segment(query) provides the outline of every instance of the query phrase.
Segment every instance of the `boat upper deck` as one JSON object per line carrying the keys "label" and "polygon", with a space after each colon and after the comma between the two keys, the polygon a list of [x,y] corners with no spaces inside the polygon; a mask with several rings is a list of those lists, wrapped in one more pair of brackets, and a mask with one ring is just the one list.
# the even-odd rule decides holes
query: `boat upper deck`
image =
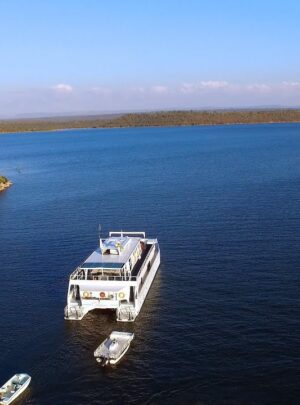
{"label": "boat upper deck", "polygon": [[121,269],[124,265],[127,262],[141,240],[141,238],[135,237],[130,237],[126,236],[124,237],[110,237],[105,240],[100,242],[100,247],[95,250],[84,262],[80,267],[82,269],[93,269],[97,268],[112,269]]}
{"label": "boat upper deck", "polygon": [[142,269],[148,256],[152,250],[156,248],[157,240],[146,238],[145,232],[130,232],[126,233],[122,232],[110,232],[109,237],[104,240],[100,239],[98,248],[94,250],[82,264],[76,268],[74,272],[70,275],[70,280],[87,280],[98,281],[103,280],[112,281],[132,281],[136,280]]}

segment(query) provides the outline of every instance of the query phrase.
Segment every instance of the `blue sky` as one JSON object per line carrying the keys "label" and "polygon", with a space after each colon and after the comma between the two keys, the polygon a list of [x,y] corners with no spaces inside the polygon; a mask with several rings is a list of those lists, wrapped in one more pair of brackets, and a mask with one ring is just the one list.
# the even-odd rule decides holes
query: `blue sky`
{"label": "blue sky", "polygon": [[219,0],[212,1],[176,0],[118,0],[59,0],[38,1],[28,0],[0,0],[0,117],[22,114],[85,112],[94,112],[180,108],[235,107],[270,105],[300,106],[300,55],[299,50],[300,28],[300,5],[297,1]]}

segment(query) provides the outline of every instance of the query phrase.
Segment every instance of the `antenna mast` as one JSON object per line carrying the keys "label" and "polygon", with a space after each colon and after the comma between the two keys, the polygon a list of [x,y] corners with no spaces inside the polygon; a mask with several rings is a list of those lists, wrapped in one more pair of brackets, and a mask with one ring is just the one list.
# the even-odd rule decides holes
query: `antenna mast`
{"label": "antenna mast", "polygon": [[101,224],[99,224],[98,227],[99,242],[99,246],[101,253],[102,254],[104,253],[102,253],[103,251],[103,246],[101,238]]}

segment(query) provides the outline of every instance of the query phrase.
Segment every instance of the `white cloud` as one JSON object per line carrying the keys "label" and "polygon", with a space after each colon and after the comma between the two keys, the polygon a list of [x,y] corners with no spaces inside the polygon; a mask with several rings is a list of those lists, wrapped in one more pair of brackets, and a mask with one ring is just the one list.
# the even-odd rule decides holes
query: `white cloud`
{"label": "white cloud", "polygon": [[20,114],[30,114],[35,113],[45,116],[49,113],[79,112],[81,113],[93,111],[115,111],[161,109],[168,109],[220,107],[241,107],[269,105],[287,106],[300,106],[300,80],[295,80],[275,82],[234,82],[206,80],[173,84],[152,84],[144,85],[139,83],[135,85],[109,86],[94,85],[83,87],[73,87],[69,84],[61,83],[51,87],[0,89],[0,113],[2,117]]}
{"label": "white cloud", "polygon": [[185,94],[194,93],[197,91],[198,87],[196,84],[188,83],[183,83],[181,86],[180,91]]}
{"label": "white cloud", "polygon": [[60,83],[62,84],[58,84],[53,87],[54,90],[60,93],[71,93],[73,91],[73,87],[71,85]]}
{"label": "white cloud", "polygon": [[230,84],[226,81],[202,81],[201,80],[200,85],[202,88],[216,89],[220,89],[228,86]]}
{"label": "white cloud", "polygon": [[131,93],[138,93],[142,94],[146,92],[146,91],[145,87],[141,86],[134,86],[136,87],[131,87],[127,90]]}
{"label": "white cloud", "polygon": [[158,94],[166,94],[168,91],[168,87],[160,85],[154,85],[156,86],[152,86],[150,90],[151,90],[151,92]]}
{"label": "white cloud", "polygon": [[110,88],[102,87],[94,87],[90,90],[94,93],[100,95],[108,95],[112,93],[112,90]]}
{"label": "white cloud", "polygon": [[266,84],[262,84],[264,83],[260,84],[249,84],[245,86],[241,86],[241,90],[245,89],[246,90],[252,92],[267,92],[273,89],[272,88],[272,87]]}
{"label": "white cloud", "polygon": [[300,89],[300,82],[293,82],[283,81],[282,84],[283,88],[286,89]]}
{"label": "white cloud", "polygon": [[180,88],[180,91],[185,94],[191,94],[200,92],[204,90],[216,90],[223,89],[230,86],[229,82],[225,81],[215,81],[209,80],[211,81],[202,81],[194,83],[183,83]]}

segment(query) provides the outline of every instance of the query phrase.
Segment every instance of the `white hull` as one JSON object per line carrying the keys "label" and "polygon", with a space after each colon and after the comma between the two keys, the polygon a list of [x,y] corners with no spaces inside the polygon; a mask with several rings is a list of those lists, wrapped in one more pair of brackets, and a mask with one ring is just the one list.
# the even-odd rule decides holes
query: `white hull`
{"label": "white hull", "polygon": [[119,358],[115,359],[110,359],[109,364],[114,365],[116,365],[121,360],[128,350],[130,346],[130,344],[128,344],[128,345],[122,353]]}
{"label": "white hull", "polygon": [[[139,248],[139,243],[143,244],[144,250],[135,255],[136,265],[129,274],[125,273],[115,276],[115,270],[109,270],[108,276],[103,273],[99,275],[99,270],[88,269],[88,273],[85,269],[86,262],[73,273],[70,278],[68,298],[68,303],[65,309],[65,319],[70,320],[80,320],[89,312],[95,309],[110,309],[116,311],[116,317],[118,321],[128,322],[134,321],[140,311],[148,293],[160,264],[160,250],[156,239],[139,239],[132,237],[133,242],[127,242]],[[102,265],[107,256],[101,256]]]}
{"label": "white hull", "polygon": [[[111,365],[115,365],[121,360],[128,350],[130,346],[131,342],[134,338],[134,334],[126,332],[112,332],[109,337],[102,342],[99,347],[95,350],[94,355],[96,357],[96,361],[100,363],[103,366],[110,364]],[[115,346],[112,349],[112,345],[117,345]]]}
{"label": "white hull", "polygon": [[119,319],[119,317],[117,317],[117,321],[122,322],[133,322],[141,311],[143,304],[146,298],[151,286],[156,274],[158,269],[160,265],[160,253],[159,251],[152,265],[151,269],[139,296],[135,303],[135,315],[134,319],[129,320],[123,319]]}
{"label": "white hull", "polygon": [[[109,359],[105,365],[107,364],[114,365],[115,365],[120,362],[120,361],[126,353],[128,350],[130,346],[130,344],[128,344],[128,345],[117,359]],[[99,362],[97,358],[96,360],[100,363],[101,363],[101,361],[99,357]]]}
{"label": "white hull", "polygon": [[[23,393],[30,383],[31,379],[32,378],[28,376],[28,377],[27,381],[23,383],[19,389],[18,389],[11,395],[7,398],[1,398],[1,395],[0,398],[0,405],[9,405]],[[7,383],[2,386],[0,390],[0,395],[2,394],[3,396],[5,387],[10,385],[15,376],[14,377],[10,379]]]}

